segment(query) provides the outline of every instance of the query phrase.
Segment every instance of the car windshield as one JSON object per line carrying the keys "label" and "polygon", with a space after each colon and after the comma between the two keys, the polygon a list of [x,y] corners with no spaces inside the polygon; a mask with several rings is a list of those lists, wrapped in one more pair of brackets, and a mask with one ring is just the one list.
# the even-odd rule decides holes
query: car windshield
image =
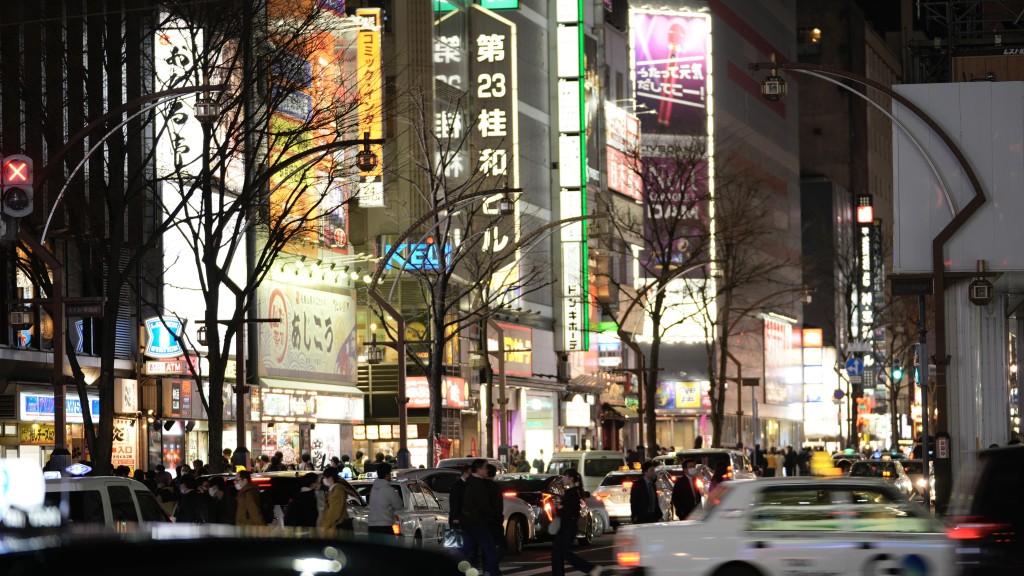
{"label": "car windshield", "polygon": [[584,476],[604,476],[610,472],[618,470],[624,463],[621,458],[600,458],[596,459],[588,459],[585,461],[583,473]]}
{"label": "car windshield", "polygon": [[600,486],[618,486],[628,482],[632,483],[637,481],[641,478],[641,474],[610,474],[603,479]]}
{"label": "car windshield", "polygon": [[558,477],[550,478],[524,477],[522,478],[512,478],[506,479],[498,478],[496,481],[503,490],[522,493],[533,492],[545,492],[550,491],[551,482]]}
{"label": "car windshield", "polygon": [[898,471],[894,462],[866,462],[862,461],[853,464],[850,471],[850,476],[855,477],[894,478],[898,476]]}

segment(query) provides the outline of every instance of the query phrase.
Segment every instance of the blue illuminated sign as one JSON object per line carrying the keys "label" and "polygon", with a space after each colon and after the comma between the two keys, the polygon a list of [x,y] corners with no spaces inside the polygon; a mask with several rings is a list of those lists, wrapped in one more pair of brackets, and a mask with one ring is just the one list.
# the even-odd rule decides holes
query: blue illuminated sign
{"label": "blue illuminated sign", "polygon": [[147,340],[144,353],[146,357],[159,358],[172,358],[184,355],[179,339],[183,329],[183,323],[176,319],[153,317],[144,321],[146,330]]}
{"label": "blue illuminated sign", "polygon": [[[386,268],[391,269],[399,268],[409,271],[435,271],[441,268],[441,264],[436,244],[430,243],[428,244],[399,244],[394,254],[387,263]],[[450,262],[451,247],[445,245],[445,260]],[[386,254],[391,251],[393,245],[387,244],[383,248],[383,253]]]}
{"label": "blue illuminated sign", "polygon": [[[55,409],[55,403],[53,395],[21,392],[20,419],[26,421],[44,421],[53,422]],[[67,422],[81,423],[83,419],[83,413],[81,401],[78,397],[69,395],[65,399]],[[98,397],[90,395],[88,399],[90,412],[94,420],[99,415],[100,405]]]}

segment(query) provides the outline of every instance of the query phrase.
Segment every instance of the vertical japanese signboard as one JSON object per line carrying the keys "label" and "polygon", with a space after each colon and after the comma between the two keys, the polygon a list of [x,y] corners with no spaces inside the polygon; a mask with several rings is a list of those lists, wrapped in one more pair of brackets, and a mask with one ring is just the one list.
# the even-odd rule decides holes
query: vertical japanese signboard
{"label": "vertical japanese signboard", "polygon": [[[584,141],[586,130],[586,118],[584,80],[584,33],[582,0],[557,0],[555,7],[557,25],[556,29],[557,59],[556,67],[558,79],[557,114],[560,203],[559,218],[565,219],[583,216],[587,213],[586,203],[587,162]],[[562,349],[569,353],[589,350],[588,322],[589,310],[587,260],[587,236],[585,222],[575,222],[562,227],[561,235],[562,267],[561,271],[562,315],[560,326],[562,338]]]}
{"label": "vertical japanese signboard", "polygon": [[624,195],[638,202],[643,202],[643,181],[639,170],[637,154],[640,148],[640,122],[639,117],[608,101],[605,105],[606,139],[606,163],[607,185],[609,189]]}
{"label": "vertical japanese signboard", "polygon": [[[202,169],[200,160],[203,140],[202,126],[195,117],[194,109],[195,97],[187,96],[168,101],[155,107],[157,119],[155,153],[157,177],[190,178],[198,175]],[[194,60],[203,49],[203,33],[201,29],[190,27],[184,22],[168,17],[165,13],[160,20],[168,23],[157,32],[153,48],[156,91],[198,85],[198,69]]]}
{"label": "vertical japanese signboard", "polygon": [[[383,84],[381,38],[382,13],[380,8],[358,8],[355,13],[359,23],[357,41],[358,91],[359,95],[358,118],[360,137],[368,135],[370,139],[381,139],[383,135]],[[359,172],[358,196],[360,207],[385,207],[382,172],[383,160],[383,147],[378,144],[370,145],[370,149],[378,158],[378,165],[371,170]]]}
{"label": "vertical japanese signboard", "polygon": [[473,161],[483,177],[480,190],[493,189],[497,193],[484,201],[483,216],[490,219],[480,247],[491,258],[496,258],[499,262],[514,261],[519,229],[519,210],[516,202],[514,215],[502,216],[497,207],[504,194],[500,191],[518,187],[518,102],[517,79],[517,26],[505,18],[475,4],[470,10],[470,72],[473,100],[472,113],[474,117],[472,140]]}
{"label": "vertical japanese signboard", "polygon": [[438,83],[439,88],[435,105],[434,134],[442,141],[435,153],[435,162],[451,185],[462,184],[469,172],[469,151],[458,144],[463,141],[468,122],[466,116],[468,110],[463,108],[462,93],[468,89],[468,60],[467,49],[470,42],[463,43],[463,30],[458,27],[463,21],[452,14],[436,18],[433,56],[435,79]]}

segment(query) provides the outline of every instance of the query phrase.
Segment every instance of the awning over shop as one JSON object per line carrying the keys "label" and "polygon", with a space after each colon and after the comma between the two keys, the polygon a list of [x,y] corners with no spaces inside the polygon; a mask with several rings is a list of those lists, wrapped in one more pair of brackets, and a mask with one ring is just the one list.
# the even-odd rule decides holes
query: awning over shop
{"label": "awning over shop", "polygon": [[365,394],[360,389],[352,385],[322,381],[302,380],[291,380],[268,378],[260,378],[262,386],[269,388],[292,390],[312,391],[328,393],[335,395],[356,396],[361,397]]}
{"label": "awning over shop", "polygon": [[606,416],[611,415],[613,420],[616,417],[626,420],[638,419],[638,413],[635,409],[621,405],[603,404],[602,408]]}
{"label": "awning over shop", "polygon": [[604,378],[592,375],[577,375],[571,379],[567,385],[567,390],[571,392],[586,394],[600,394],[603,390],[608,381]]}

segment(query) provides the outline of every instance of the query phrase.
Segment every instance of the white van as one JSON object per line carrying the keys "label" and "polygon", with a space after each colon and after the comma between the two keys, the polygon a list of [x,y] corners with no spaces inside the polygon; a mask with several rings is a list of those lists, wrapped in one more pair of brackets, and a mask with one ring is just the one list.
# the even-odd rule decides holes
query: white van
{"label": "white van", "polygon": [[61,507],[65,520],[70,524],[97,524],[111,527],[129,523],[142,525],[153,522],[169,522],[169,518],[151,491],[143,484],[135,480],[118,477],[96,476],[85,476],[46,480],[45,506]]}
{"label": "white van", "polygon": [[562,474],[569,469],[574,469],[582,475],[585,491],[590,492],[594,491],[608,473],[622,469],[627,465],[622,452],[612,451],[592,450],[594,451],[580,451],[558,452],[553,455],[546,470],[548,474]]}

